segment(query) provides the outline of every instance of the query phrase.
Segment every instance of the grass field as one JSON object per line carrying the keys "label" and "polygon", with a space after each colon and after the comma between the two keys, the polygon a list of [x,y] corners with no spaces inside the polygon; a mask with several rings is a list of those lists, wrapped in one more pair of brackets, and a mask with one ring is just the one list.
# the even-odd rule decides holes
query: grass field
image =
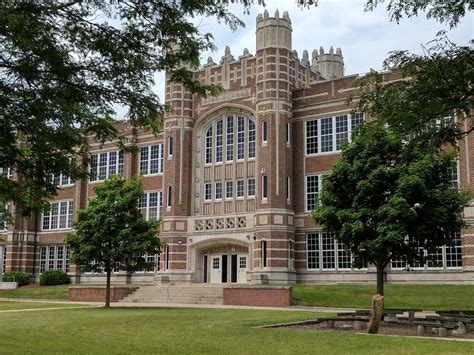
{"label": "grass field", "polygon": [[50,303],[46,304],[38,303],[22,302],[4,301],[0,301],[0,312],[6,310],[34,309],[54,308],[58,308],[82,307],[81,305],[65,304],[52,304]]}
{"label": "grass field", "polygon": [[0,298],[19,298],[42,299],[47,299],[68,300],[68,290],[70,285],[60,285],[58,286],[49,286],[34,288],[20,288],[12,290],[4,291],[0,292]]}
{"label": "grass field", "polygon": [[474,353],[474,343],[393,337],[372,336],[352,334],[328,333],[317,333],[299,330],[279,329],[259,329],[254,326],[265,324],[317,318],[316,313],[254,310],[176,309],[111,308],[90,308],[86,309],[53,310],[37,312],[5,313],[1,314],[0,331],[0,349],[2,354],[25,354],[78,353],[99,354],[110,353],[125,354],[148,353],[171,354],[207,353],[212,354],[323,354],[397,354]]}
{"label": "grass field", "polygon": [[[426,310],[474,310],[474,304],[473,300],[474,290],[474,285],[404,285],[390,284],[385,286],[385,307],[390,308],[420,308]],[[306,306],[328,306],[339,307],[370,308],[371,297],[375,292],[375,285],[352,285],[295,285],[293,288],[293,295],[297,302]]]}

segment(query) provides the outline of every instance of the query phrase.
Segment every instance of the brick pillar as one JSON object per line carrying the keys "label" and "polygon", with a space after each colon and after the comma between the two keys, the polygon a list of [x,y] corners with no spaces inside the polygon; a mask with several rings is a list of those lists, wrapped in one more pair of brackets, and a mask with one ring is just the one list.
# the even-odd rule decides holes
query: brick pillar
{"label": "brick pillar", "polygon": [[[290,77],[290,69],[292,57],[291,46],[291,22],[286,12],[280,19],[278,12],[271,18],[266,10],[263,15],[257,16],[257,47],[256,53],[257,67],[256,90],[257,98],[256,102],[257,140],[258,147],[257,166],[257,203],[253,266],[255,271],[253,276],[254,282],[263,282],[286,283],[295,281],[294,267],[290,263],[289,256],[294,254],[294,237],[292,196],[287,200],[287,178],[293,186],[292,158],[293,152],[291,139],[287,144],[287,125],[291,125],[292,109],[292,89]],[[265,198],[263,192],[266,177],[267,191]],[[266,142],[263,132],[266,126],[267,133]],[[266,259],[263,249],[266,245]]]}

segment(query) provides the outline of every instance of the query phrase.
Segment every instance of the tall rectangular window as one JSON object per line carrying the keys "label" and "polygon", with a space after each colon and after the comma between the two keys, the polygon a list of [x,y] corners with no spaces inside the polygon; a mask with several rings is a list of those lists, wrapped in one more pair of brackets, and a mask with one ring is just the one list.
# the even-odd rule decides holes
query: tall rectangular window
{"label": "tall rectangular window", "polygon": [[172,188],[173,187],[169,186],[167,188],[167,208],[170,208],[172,204]]}
{"label": "tall rectangular window", "polygon": [[456,161],[454,161],[452,167],[448,168],[448,173],[451,178],[450,180],[452,188],[458,188],[459,184],[458,171],[458,162]]}
{"label": "tall rectangular window", "polygon": [[216,136],[215,157],[215,161],[218,162],[222,162],[223,158],[223,122],[224,121],[220,120],[216,122]]}
{"label": "tall rectangular window", "polygon": [[268,194],[268,186],[267,177],[268,176],[264,175],[262,177],[262,198],[265,199],[267,198]]}
{"label": "tall rectangular window", "polygon": [[245,158],[245,121],[244,117],[239,116],[237,119],[237,160],[241,160]]}
{"label": "tall rectangular window", "polygon": [[174,137],[170,136],[168,138],[168,158],[172,157],[174,148],[173,145],[173,138]]}
{"label": "tall rectangular window", "polygon": [[249,118],[248,123],[248,158],[251,159],[255,158],[256,152],[256,134],[255,123],[251,120]]}
{"label": "tall rectangular window", "polygon": [[255,179],[253,178],[249,178],[247,182],[247,196],[250,197],[254,197],[255,195]]}
{"label": "tall rectangular window", "polygon": [[52,202],[49,207],[44,210],[43,214],[43,218],[42,229],[47,230],[68,229],[72,227],[73,208],[74,202],[72,201],[59,201],[57,202]]}
{"label": "tall rectangular window", "polygon": [[307,268],[310,269],[319,269],[320,259],[319,238],[319,234],[307,234]]}
{"label": "tall rectangular window", "polygon": [[268,125],[267,121],[263,121],[261,124],[262,133],[261,131],[262,137],[262,143],[267,143],[268,139]]}
{"label": "tall rectangular window", "polygon": [[153,192],[145,192],[142,198],[139,199],[138,207],[142,214],[146,220],[157,220],[160,218],[160,214],[162,206],[162,195],[161,191],[155,191]]}
{"label": "tall rectangular window", "polygon": [[210,201],[212,198],[212,184],[210,183],[206,183],[204,186],[204,198],[206,201]]}
{"label": "tall rectangular window", "polygon": [[206,164],[211,164],[212,162],[213,139],[213,128],[212,126],[207,130],[206,134],[205,149],[205,158]]}
{"label": "tall rectangular window", "polygon": [[233,182],[231,181],[226,181],[226,198],[233,198]]}
{"label": "tall rectangular window", "polygon": [[290,198],[291,194],[291,181],[289,176],[287,176],[286,179],[286,197],[287,201],[290,201],[291,197]]}
{"label": "tall rectangular window", "polygon": [[267,249],[267,242],[266,240],[262,240],[261,243],[261,259],[262,267],[265,268],[267,267],[268,260]]}
{"label": "tall rectangular window", "polygon": [[348,122],[348,115],[344,115],[340,116],[336,116],[335,118],[336,122],[336,150],[340,150],[341,148],[341,143],[348,140],[349,129]]}
{"label": "tall rectangular window", "polygon": [[0,176],[3,176],[4,178],[11,179],[12,177],[12,175],[11,168],[7,167],[0,167]]}
{"label": "tall rectangular window", "polygon": [[351,269],[352,267],[352,260],[350,252],[344,243],[337,241],[337,260],[338,269],[340,270],[347,269]]}
{"label": "tall rectangular window", "polygon": [[462,248],[461,237],[459,233],[456,233],[453,245],[447,246],[445,247],[446,251],[446,267],[449,268],[457,268],[462,267]]}
{"label": "tall rectangular window", "polygon": [[216,182],[215,185],[215,200],[222,199],[222,182]]}
{"label": "tall rectangular window", "polygon": [[227,118],[226,131],[226,160],[229,161],[233,161],[233,157],[234,139],[234,126],[233,128],[234,121],[233,116],[228,116]]}
{"label": "tall rectangular window", "polygon": [[333,126],[332,117],[327,117],[329,118],[324,118],[320,120],[321,122],[321,152],[329,152],[333,150]]}
{"label": "tall rectangular window", "polygon": [[236,185],[236,196],[239,198],[243,198],[244,196],[245,191],[244,190],[244,180],[237,180]]}
{"label": "tall rectangular window", "polygon": [[140,160],[139,162],[140,170],[144,175],[163,174],[163,144],[157,144],[155,145],[146,146],[140,148]]}
{"label": "tall rectangular window", "polygon": [[336,266],[335,247],[334,233],[326,232],[321,234],[322,248],[322,269],[335,269]]}
{"label": "tall rectangular window", "polygon": [[318,147],[318,120],[309,120],[311,121],[306,121],[306,154],[315,154],[319,152]]}
{"label": "tall rectangular window", "polygon": [[318,195],[320,188],[320,176],[318,175],[307,175],[306,178],[306,211],[311,211],[315,209],[317,203]]}
{"label": "tall rectangular window", "polygon": [[286,129],[286,142],[288,145],[291,144],[291,123],[289,122],[287,122]]}
{"label": "tall rectangular window", "polygon": [[110,176],[116,174],[123,175],[124,167],[124,156],[123,151],[111,151],[113,152],[108,152],[93,154],[91,154],[90,165],[90,182],[98,181],[102,181],[106,179]]}

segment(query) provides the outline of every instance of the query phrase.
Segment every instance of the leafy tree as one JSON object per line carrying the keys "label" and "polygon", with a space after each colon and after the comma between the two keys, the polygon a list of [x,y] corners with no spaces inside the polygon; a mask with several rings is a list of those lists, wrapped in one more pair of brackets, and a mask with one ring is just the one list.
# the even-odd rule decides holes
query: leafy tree
{"label": "leafy tree", "polygon": [[133,126],[146,127],[157,133],[161,126],[161,118],[166,108],[153,91],[154,75],[157,71],[167,71],[170,80],[183,84],[194,93],[205,95],[219,93],[219,87],[200,84],[187,68],[199,65],[199,52],[214,47],[211,34],[202,32],[191,20],[195,16],[214,17],[226,24],[233,30],[244,25],[242,21],[227,10],[229,4],[240,3],[247,11],[255,0],[194,0],[172,1],[162,0],[144,1],[132,0],[122,1],[71,0],[62,2],[46,1],[1,1],[0,6],[0,143],[0,167],[10,167],[20,178],[14,181],[0,175],[0,206],[12,200],[25,216],[44,207],[44,201],[54,194],[56,187],[46,179],[51,174],[65,174],[74,179],[86,176],[82,165],[71,164],[70,158],[80,154],[87,158],[88,145],[85,137],[89,135],[101,141],[113,140],[123,147],[126,140],[116,123],[114,105],[118,104],[128,108],[128,120]]}
{"label": "leafy tree", "polygon": [[[452,1],[440,0],[388,0],[387,11],[389,12],[390,18],[398,23],[405,16],[409,17],[418,16],[419,12],[426,12],[426,16],[428,19],[432,18],[442,23],[446,23],[451,27],[457,26],[461,18],[474,9],[474,4],[472,1],[456,0]],[[365,11],[372,11],[380,4],[385,2],[385,0],[368,0],[365,6]]]}
{"label": "leafy tree", "polygon": [[130,272],[153,268],[153,264],[146,261],[144,253],[154,255],[160,252],[160,241],[156,234],[159,222],[145,220],[138,208],[138,200],[143,194],[142,178],[136,177],[128,181],[119,176],[112,176],[101,185],[95,188],[96,197],[90,199],[87,207],[79,211],[77,221],[74,222],[75,232],[68,234],[66,241],[71,251],[71,262],[77,265],[81,272],[106,272],[106,295],[105,306],[110,307],[110,284],[111,274],[114,268]]}
{"label": "leafy tree", "polygon": [[469,200],[469,196],[451,185],[449,170],[452,165],[454,152],[446,149],[427,148],[424,144],[415,142],[408,145],[404,137],[385,127],[382,123],[376,121],[362,124],[357,130],[352,142],[343,147],[341,160],[334,164],[332,173],[324,179],[318,207],[313,211],[312,216],[326,230],[336,232],[336,238],[347,245],[353,255],[356,266],[361,267],[371,263],[377,267],[377,294],[384,295],[384,270],[391,259],[411,261],[422,257],[419,253],[420,246],[432,253],[439,246],[452,242],[452,237],[463,225],[462,212]]}

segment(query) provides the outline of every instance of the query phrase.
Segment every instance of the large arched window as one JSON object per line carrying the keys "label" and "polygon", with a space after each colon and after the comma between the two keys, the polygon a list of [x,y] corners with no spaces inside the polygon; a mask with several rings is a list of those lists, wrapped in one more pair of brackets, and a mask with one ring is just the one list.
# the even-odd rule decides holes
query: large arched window
{"label": "large arched window", "polygon": [[240,115],[227,115],[226,117],[215,121],[209,126],[205,132],[205,161],[206,165],[215,163],[230,162],[237,160],[254,159],[256,154],[256,141],[255,122],[250,118]]}

